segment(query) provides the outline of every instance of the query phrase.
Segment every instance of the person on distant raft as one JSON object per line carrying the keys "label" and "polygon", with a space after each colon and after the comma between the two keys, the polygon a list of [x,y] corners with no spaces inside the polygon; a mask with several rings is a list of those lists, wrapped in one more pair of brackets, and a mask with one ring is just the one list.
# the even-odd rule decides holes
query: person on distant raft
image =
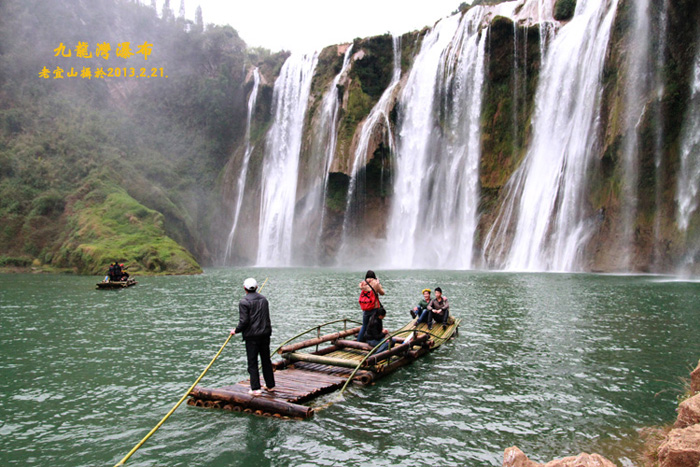
{"label": "person on distant raft", "polygon": [[270,338],[272,331],[269,309],[269,304],[266,298],[257,292],[258,284],[254,278],[249,278],[244,281],[243,285],[246,295],[239,303],[239,322],[235,329],[230,330],[231,335],[241,333],[245,342],[247,359],[247,369],[250,375],[250,394],[257,396],[262,394],[258,366],[258,354],[261,362],[265,385],[264,389],[268,392],[273,392],[275,387],[275,380],[270,355]]}
{"label": "person on distant raft", "polygon": [[129,267],[127,265],[126,268],[122,262],[119,266],[120,266],[121,271],[122,271],[120,280],[123,281],[128,281],[129,275],[127,271],[126,273],[126,269]]}
{"label": "person on distant raft", "polygon": [[418,318],[418,320],[415,324],[417,325],[421,322],[427,322],[427,314],[425,320],[423,320],[423,313],[427,312],[428,305],[431,301],[431,289],[426,288],[422,290],[423,297],[415,307],[409,311],[413,319]]}
{"label": "person on distant raft", "polygon": [[112,278],[110,279],[113,281],[121,281],[122,276],[123,272],[120,263],[115,261],[114,265],[113,274]]}
{"label": "person on distant raft", "polygon": [[373,270],[368,270],[363,281],[358,284],[361,290],[359,301],[360,306],[363,312],[362,326],[358,334],[357,340],[361,342],[365,342],[365,334],[368,323],[374,311],[382,306],[376,294],[383,295],[386,293]]}
{"label": "person on distant raft", "polygon": [[429,313],[428,320],[428,328],[432,330],[432,322],[433,320],[438,323],[442,323],[443,329],[447,328],[449,316],[449,304],[447,298],[442,296],[442,291],[440,287],[435,287],[435,298],[429,303],[428,308]]}
{"label": "person on distant raft", "polygon": [[114,268],[116,263],[115,262],[111,262],[109,267],[108,270],[107,277],[105,278],[105,282],[110,281],[114,281]]}

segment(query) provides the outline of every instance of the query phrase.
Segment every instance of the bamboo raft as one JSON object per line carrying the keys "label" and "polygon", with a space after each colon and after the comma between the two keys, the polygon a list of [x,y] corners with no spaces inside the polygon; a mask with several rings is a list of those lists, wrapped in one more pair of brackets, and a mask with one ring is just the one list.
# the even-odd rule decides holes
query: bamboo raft
{"label": "bamboo raft", "polygon": [[96,289],[117,289],[124,288],[136,285],[138,283],[134,278],[130,278],[125,281],[103,281],[96,284]]}
{"label": "bamboo raft", "polygon": [[[346,319],[334,321],[314,327],[283,343],[274,353],[281,355],[282,359],[273,363],[276,384],[274,393],[263,391],[261,395],[249,395],[250,380],[242,381],[234,385],[211,389],[197,386],[189,393],[188,405],[209,408],[216,408],[268,417],[303,420],[312,417],[316,409],[304,404],[323,395],[345,388],[350,382],[362,386],[368,385],[434,350],[458,334],[458,328],[461,320],[450,318],[451,324],[443,328],[442,324],[435,323],[430,331],[424,322],[415,328],[414,319],[397,331],[389,334],[396,342],[389,350],[378,353],[376,347],[350,339],[358,334],[360,327],[347,329],[347,325],[354,322]],[[325,326],[343,322],[343,330],[321,336],[321,329]],[[293,343],[297,339],[312,332],[316,333],[317,337]]]}

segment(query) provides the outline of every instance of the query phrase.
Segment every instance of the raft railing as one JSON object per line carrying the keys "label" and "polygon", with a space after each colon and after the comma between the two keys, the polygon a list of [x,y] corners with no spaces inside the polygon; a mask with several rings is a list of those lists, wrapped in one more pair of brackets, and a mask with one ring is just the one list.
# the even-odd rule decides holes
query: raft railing
{"label": "raft railing", "polygon": [[[358,364],[350,375],[341,389],[338,398],[340,398],[350,382],[369,358],[374,355],[381,346],[390,339],[401,334],[410,334],[418,332],[432,336],[437,339],[444,341],[447,339],[438,336],[428,331],[413,328],[411,329],[402,329],[389,334],[371,350],[368,353]],[[390,360],[393,355],[389,355],[387,360]],[[405,349],[409,352],[410,347]]]}
{"label": "raft railing", "polygon": [[[344,322],[344,327],[343,331],[346,332],[348,331],[347,326],[348,322],[359,325],[362,323],[346,318],[331,321],[318,325],[312,327],[296,335],[285,341],[281,344],[271,353],[271,357],[278,353],[285,346],[289,343],[315,330],[317,331],[317,338],[320,339],[321,337],[320,331],[322,327],[326,326],[340,322]],[[325,341],[320,341],[314,345],[316,345],[316,350],[318,350],[318,345]],[[309,347],[313,345],[315,344],[310,344]]]}

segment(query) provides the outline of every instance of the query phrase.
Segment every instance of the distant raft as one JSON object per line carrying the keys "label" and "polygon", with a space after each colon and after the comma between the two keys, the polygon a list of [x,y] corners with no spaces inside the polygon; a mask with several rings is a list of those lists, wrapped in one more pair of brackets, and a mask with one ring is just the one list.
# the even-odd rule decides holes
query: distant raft
{"label": "distant raft", "polygon": [[[438,323],[429,330],[424,322],[416,328],[414,319],[397,331],[389,334],[397,343],[390,349],[377,354],[371,345],[348,339],[357,335],[361,327],[347,328],[347,324],[355,322],[346,319],[334,321],[314,327],[283,343],[276,351],[283,359],[273,363],[275,374],[275,391],[256,396],[249,394],[250,380],[245,380],[234,385],[211,389],[198,386],[191,391],[188,405],[209,408],[216,408],[268,417],[303,420],[312,417],[316,409],[304,404],[321,396],[345,387],[350,381],[361,386],[368,385],[436,349],[449,340],[458,335],[458,329],[461,319],[450,318],[450,324],[445,327]],[[344,330],[321,336],[321,328],[342,322]],[[291,343],[309,333],[315,333],[317,337],[295,343]]]}
{"label": "distant raft", "polygon": [[125,281],[103,281],[96,284],[96,289],[117,289],[124,288],[136,285],[138,283],[134,278],[130,278]]}

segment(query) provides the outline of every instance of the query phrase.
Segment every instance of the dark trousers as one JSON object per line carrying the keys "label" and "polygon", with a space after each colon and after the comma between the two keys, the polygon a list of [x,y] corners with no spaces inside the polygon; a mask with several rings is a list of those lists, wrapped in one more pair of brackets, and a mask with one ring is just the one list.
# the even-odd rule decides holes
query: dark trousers
{"label": "dark trousers", "polygon": [[245,340],[248,370],[250,377],[250,386],[252,390],[257,390],[261,388],[258,367],[258,354],[262,365],[263,376],[267,387],[272,389],[275,385],[275,381],[270,356],[270,336],[258,336],[256,337],[250,337]]}
{"label": "dark trousers", "polygon": [[376,310],[376,309],[369,310],[363,311],[363,318],[361,328],[359,332],[357,337],[357,341],[361,342],[365,342],[365,335],[368,323],[371,317]]}
{"label": "dark trousers", "polygon": [[431,311],[430,316],[428,319],[428,323],[429,327],[432,326],[432,322],[433,320],[438,323],[447,324],[448,324],[449,314],[449,309],[445,310],[442,310],[444,311],[440,314],[432,313]]}

